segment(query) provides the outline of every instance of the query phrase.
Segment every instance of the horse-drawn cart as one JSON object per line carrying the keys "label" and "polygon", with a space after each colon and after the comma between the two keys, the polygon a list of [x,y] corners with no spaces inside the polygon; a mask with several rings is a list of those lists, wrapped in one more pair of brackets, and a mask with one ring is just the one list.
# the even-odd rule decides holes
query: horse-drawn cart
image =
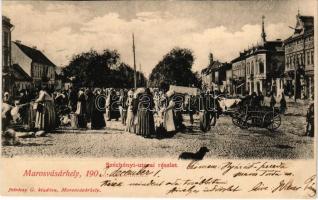
{"label": "horse-drawn cart", "polygon": [[247,106],[245,110],[237,111],[232,113],[232,120],[233,124],[241,128],[242,129],[246,129],[250,127],[253,127],[266,128],[272,132],[276,130],[280,127],[281,123],[281,119],[278,108],[274,108],[262,106],[263,107],[252,108]]}

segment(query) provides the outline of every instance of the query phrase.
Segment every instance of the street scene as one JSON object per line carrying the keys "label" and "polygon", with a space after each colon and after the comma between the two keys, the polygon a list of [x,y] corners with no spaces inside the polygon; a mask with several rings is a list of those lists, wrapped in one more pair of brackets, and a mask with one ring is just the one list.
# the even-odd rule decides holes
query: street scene
{"label": "street scene", "polygon": [[[161,157],[200,160],[207,158],[236,159],[314,159],[314,105],[315,90],[314,83],[315,62],[314,51],[314,12],[311,0],[304,3],[292,1],[287,5],[282,2],[220,2],[210,1],[198,2],[190,1],[154,2],[150,3],[142,1],[120,2],[111,1],[103,2],[15,2],[3,2],[2,29],[2,114],[1,154],[5,157],[115,157]],[[233,8],[233,13],[226,17],[222,9]],[[261,13],[259,7],[265,8]]]}

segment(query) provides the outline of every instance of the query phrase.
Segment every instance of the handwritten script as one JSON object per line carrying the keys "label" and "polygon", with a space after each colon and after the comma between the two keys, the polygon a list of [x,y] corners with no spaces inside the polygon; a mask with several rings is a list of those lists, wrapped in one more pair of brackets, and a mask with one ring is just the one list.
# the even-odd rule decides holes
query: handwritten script
{"label": "handwritten script", "polygon": [[[130,187],[147,190],[154,188],[157,190],[163,190],[165,194],[169,196],[174,195],[195,195],[207,193],[213,193],[222,194],[243,192],[252,194],[259,193],[266,193],[275,194],[295,192],[301,193],[308,197],[316,197],[316,175],[313,174],[301,181],[297,180],[295,172],[289,168],[285,162],[266,161],[244,162],[231,162],[233,161],[219,163],[195,161],[189,161],[183,169],[180,165],[176,170],[181,167],[180,171],[184,171],[184,174],[172,173],[176,176],[171,176],[168,169],[158,169],[153,166],[146,165],[138,169],[123,169],[122,167],[112,168],[106,167],[104,175],[107,179],[103,180],[100,185],[102,187]],[[128,182],[127,177],[135,177]],[[197,176],[192,175],[197,174]]]}

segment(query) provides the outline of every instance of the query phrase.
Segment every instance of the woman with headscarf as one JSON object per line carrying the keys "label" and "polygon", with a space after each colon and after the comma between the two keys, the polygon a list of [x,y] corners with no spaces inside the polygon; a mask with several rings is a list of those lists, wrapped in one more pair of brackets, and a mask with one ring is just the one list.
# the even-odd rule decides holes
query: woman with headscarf
{"label": "woman with headscarf", "polygon": [[77,115],[78,123],[78,127],[81,128],[85,128],[87,127],[86,114],[86,98],[83,89],[81,89],[78,94],[77,108],[75,114]]}
{"label": "woman with headscarf", "polygon": [[174,91],[168,91],[166,94],[166,99],[167,105],[165,109],[164,110],[164,116],[163,125],[167,133],[172,133],[176,131],[175,118],[174,107],[175,109],[175,103],[173,100]]}
{"label": "woman with headscarf", "polygon": [[119,99],[117,95],[116,94],[115,90],[112,89],[109,94],[106,101],[107,117],[108,117],[107,120],[110,121],[113,119],[115,119],[117,122],[120,116],[118,101]]}
{"label": "woman with headscarf", "polygon": [[38,97],[35,101],[36,116],[35,121],[35,128],[39,130],[49,131],[54,129],[56,126],[56,116],[53,99],[49,93],[47,87],[43,87],[42,91],[41,89]]}
{"label": "woman with headscarf", "polygon": [[94,95],[92,90],[90,89],[92,88],[88,88],[85,92],[86,98],[86,107],[87,117],[87,121],[90,122],[93,108],[94,106]]}
{"label": "woman with headscarf", "polygon": [[134,107],[133,109],[134,103],[134,94],[132,90],[131,89],[128,93],[128,97],[125,103],[127,108],[127,112],[126,125],[125,131],[133,133],[135,132],[134,123],[135,116],[134,111]]}
{"label": "woman with headscarf", "polygon": [[101,95],[101,91],[99,89],[95,89],[94,94],[94,103],[95,105],[93,107],[91,117],[91,129],[95,129],[95,130],[104,128],[106,125],[104,116],[105,110],[105,97]]}
{"label": "woman with headscarf", "polygon": [[154,104],[152,95],[149,88],[146,88],[144,92],[142,93],[138,99],[139,103],[138,104],[138,111],[137,115],[138,119],[137,126],[137,134],[142,136],[146,138],[149,138],[155,134],[155,129],[153,113]]}
{"label": "woman with headscarf", "polygon": [[121,123],[124,125],[126,125],[127,114],[127,110],[128,106],[126,105],[128,94],[127,96],[127,91],[125,90],[121,90],[120,98],[119,99],[119,103],[121,119]]}

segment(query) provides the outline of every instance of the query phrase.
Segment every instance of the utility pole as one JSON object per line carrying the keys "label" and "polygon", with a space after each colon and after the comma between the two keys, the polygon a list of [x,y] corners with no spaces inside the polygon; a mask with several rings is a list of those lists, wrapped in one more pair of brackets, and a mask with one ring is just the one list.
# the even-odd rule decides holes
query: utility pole
{"label": "utility pole", "polygon": [[297,81],[298,83],[297,78],[297,73],[299,62],[298,55],[296,55],[296,62],[294,66],[294,78],[295,82],[294,87],[294,100],[296,103],[297,99]]}
{"label": "utility pole", "polygon": [[141,64],[139,64],[139,75],[138,79],[140,83],[141,85],[142,83],[142,76],[141,72],[142,74],[141,69]]}
{"label": "utility pole", "polygon": [[135,34],[132,34],[133,46],[133,53],[134,67],[134,88],[136,92],[137,86],[137,81],[136,66],[136,61],[135,50],[134,35]]}

